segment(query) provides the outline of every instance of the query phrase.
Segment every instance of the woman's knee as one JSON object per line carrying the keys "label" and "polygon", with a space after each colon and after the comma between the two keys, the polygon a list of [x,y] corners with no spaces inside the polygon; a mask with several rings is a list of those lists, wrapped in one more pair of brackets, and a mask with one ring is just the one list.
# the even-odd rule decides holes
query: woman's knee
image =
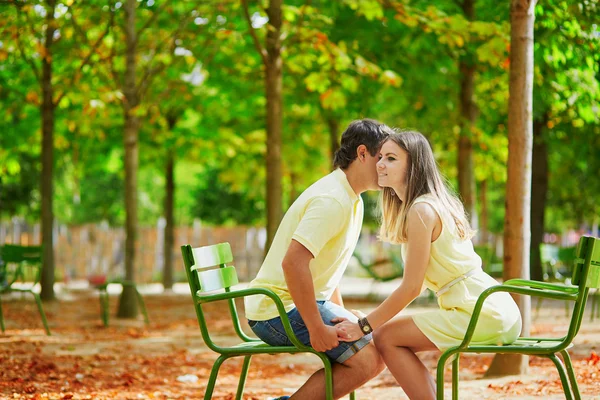
{"label": "woman's knee", "polygon": [[381,353],[387,347],[391,345],[390,340],[393,333],[389,326],[383,325],[373,332],[373,341],[377,349]]}

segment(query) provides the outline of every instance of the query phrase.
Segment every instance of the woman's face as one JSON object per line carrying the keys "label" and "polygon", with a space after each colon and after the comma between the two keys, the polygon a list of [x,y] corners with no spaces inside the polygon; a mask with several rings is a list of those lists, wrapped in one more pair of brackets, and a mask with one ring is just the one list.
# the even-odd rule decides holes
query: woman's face
{"label": "woman's face", "polygon": [[380,159],[377,163],[378,181],[379,186],[384,187],[391,187],[399,194],[404,193],[406,186],[407,175],[409,160],[408,153],[394,142],[392,140],[388,140],[383,145],[380,151]]}

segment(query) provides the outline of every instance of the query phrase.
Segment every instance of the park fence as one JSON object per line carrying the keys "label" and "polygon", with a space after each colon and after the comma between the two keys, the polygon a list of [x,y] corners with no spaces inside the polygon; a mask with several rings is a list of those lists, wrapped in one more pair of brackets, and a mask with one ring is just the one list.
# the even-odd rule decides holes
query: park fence
{"label": "park fence", "polygon": [[[113,227],[106,223],[69,226],[58,223],[54,226],[54,245],[56,282],[84,279],[99,275],[114,278],[124,276],[125,244],[125,231],[123,227]],[[174,244],[172,251],[174,276],[177,281],[185,281],[185,275],[179,246],[189,244],[195,247],[224,242],[230,242],[234,258],[234,263],[241,281],[247,281],[255,276],[263,260],[266,235],[265,228],[240,226],[234,227],[204,227],[198,220],[191,226],[180,226],[175,229]],[[155,227],[140,227],[138,231],[135,266],[136,280],[141,283],[161,282],[164,263],[164,243],[165,223],[164,219],[160,219]],[[7,243],[26,245],[38,245],[41,241],[40,224],[29,224],[19,218],[14,218],[9,222],[0,222],[0,244]]]}

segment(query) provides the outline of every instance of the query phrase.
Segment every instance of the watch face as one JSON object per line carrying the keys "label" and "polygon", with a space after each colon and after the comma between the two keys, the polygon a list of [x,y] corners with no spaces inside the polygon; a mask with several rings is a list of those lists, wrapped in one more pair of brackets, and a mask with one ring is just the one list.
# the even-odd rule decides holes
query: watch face
{"label": "watch face", "polygon": [[365,332],[369,332],[369,327],[367,326],[363,326],[362,330]]}

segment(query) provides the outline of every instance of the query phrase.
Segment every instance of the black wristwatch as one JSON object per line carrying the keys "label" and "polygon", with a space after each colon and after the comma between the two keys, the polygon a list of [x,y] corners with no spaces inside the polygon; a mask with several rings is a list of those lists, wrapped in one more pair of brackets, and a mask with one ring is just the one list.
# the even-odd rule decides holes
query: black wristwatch
{"label": "black wristwatch", "polygon": [[358,320],[358,324],[363,334],[363,336],[369,334],[373,332],[373,330],[368,321],[366,317],[362,318],[359,318]]}

